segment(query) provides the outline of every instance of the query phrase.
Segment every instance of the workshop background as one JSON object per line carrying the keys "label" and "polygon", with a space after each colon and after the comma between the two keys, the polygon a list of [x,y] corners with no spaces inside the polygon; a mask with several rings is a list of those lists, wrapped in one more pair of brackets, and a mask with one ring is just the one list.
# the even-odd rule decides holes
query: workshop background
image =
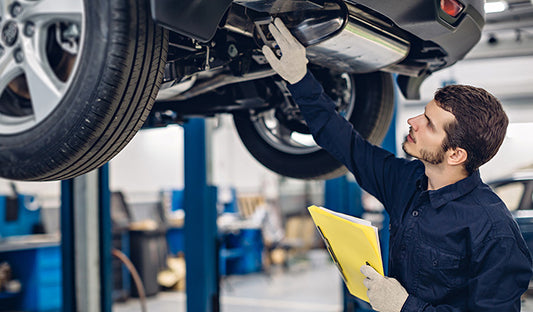
{"label": "workshop background", "polygon": [[[241,143],[229,114],[204,120],[210,133],[207,141],[208,183],[216,187],[218,254],[217,268],[221,311],[343,311],[352,299],[345,295],[341,278],[323,245],[305,207],[313,204],[326,206],[335,195],[331,189],[346,189],[347,203],[360,207],[361,216],[371,219],[379,227],[384,220],[380,204],[358,189],[351,175],[328,181],[304,181],[279,176],[259,164]],[[186,311],[185,237],[183,228],[185,215],[183,201],[185,184],[184,167],[184,129],[176,124],[163,128],[142,130],[123,151],[106,166],[111,193],[112,247],[122,252],[112,254],[113,311],[141,311],[144,303],[148,311]],[[518,174],[533,179],[533,26],[517,30],[510,26],[500,29],[486,29],[480,42],[464,60],[431,76],[422,86],[422,98],[418,101],[407,101],[397,92],[397,110],[394,124],[396,145],[391,147],[402,157],[401,144],[408,131],[407,119],[422,112],[425,104],[430,101],[436,88],[453,83],[470,84],[487,89],[501,100],[510,120],[507,135],[498,155],[480,170],[485,183]],[[60,311],[63,305],[61,283],[60,226],[61,182],[16,182],[0,179],[0,311]],[[533,311],[533,295],[526,293],[523,298],[523,311]],[[136,270],[145,291],[139,291],[139,285],[126,264],[129,258]],[[12,247],[18,241],[24,241],[24,247]],[[5,308],[16,299],[18,307]],[[368,311],[360,301],[358,311]],[[208,283],[199,278],[194,283]]]}

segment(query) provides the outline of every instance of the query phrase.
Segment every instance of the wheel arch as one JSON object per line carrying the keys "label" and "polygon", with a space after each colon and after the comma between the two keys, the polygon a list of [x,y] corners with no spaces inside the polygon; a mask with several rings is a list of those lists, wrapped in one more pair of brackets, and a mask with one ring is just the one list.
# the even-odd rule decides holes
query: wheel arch
{"label": "wheel arch", "polygon": [[[290,153],[277,148],[266,141],[255,126],[252,116],[252,112],[245,110],[234,112],[234,124],[243,144],[248,150],[262,165],[279,174],[298,179],[328,179],[340,176],[347,171],[346,167],[325,150],[321,149],[304,153]],[[379,144],[387,133],[394,111],[394,87],[391,74],[383,72],[372,72],[374,73],[350,75],[355,87],[354,93],[356,104],[348,120],[361,135],[373,144]],[[325,90],[330,89],[325,86]]]}
{"label": "wheel arch", "polygon": [[188,37],[204,42],[210,41],[215,34],[218,25],[232,2],[232,0],[216,0],[218,1],[206,0],[150,0],[150,7],[153,20],[159,25]]}

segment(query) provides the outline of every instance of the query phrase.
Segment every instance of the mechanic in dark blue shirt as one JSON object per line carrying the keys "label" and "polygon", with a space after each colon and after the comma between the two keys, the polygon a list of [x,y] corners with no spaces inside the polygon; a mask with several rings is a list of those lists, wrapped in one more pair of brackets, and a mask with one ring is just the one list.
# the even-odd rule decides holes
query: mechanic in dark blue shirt
{"label": "mechanic in dark blue shirt", "polygon": [[335,105],[306,67],[305,48],[293,37],[280,20],[276,19],[269,27],[283,55],[279,60],[268,46],[263,47],[264,54],[274,70],[287,81],[294,100],[298,104],[317,143],[339,160],[354,174],[360,186],[381,201],[390,216],[390,277],[383,277],[369,266],[362,266],[361,271],[366,277],[365,282],[372,307],[382,312],[433,311],[520,311],[520,296],[527,289],[532,274],[530,254],[515,221],[504,204],[481,179],[478,168],[495,155],[505,136],[508,120],[498,100],[484,89],[458,85],[445,87],[437,91],[433,100],[426,105],[424,113],[408,120],[410,131],[403,145],[404,152],[418,159],[413,161],[402,159],[364,140],[343,117],[336,113]]}

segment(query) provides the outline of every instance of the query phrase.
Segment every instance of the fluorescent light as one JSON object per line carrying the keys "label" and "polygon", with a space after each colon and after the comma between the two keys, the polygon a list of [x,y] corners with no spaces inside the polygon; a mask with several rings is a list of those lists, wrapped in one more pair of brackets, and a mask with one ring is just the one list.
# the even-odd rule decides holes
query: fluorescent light
{"label": "fluorescent light", "polygon": [[484,9],[485,9],[485,13],[494,13],[501,12],[505,11],[508,7],[508,5],[507,1],[500,0],[502,1],[497,1],[485,2]]}

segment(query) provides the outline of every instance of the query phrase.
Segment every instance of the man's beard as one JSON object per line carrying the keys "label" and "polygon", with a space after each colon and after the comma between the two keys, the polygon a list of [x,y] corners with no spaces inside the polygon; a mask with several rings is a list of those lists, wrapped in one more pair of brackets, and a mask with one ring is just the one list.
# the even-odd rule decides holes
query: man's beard
{"label": "man's beard", "polygon": [[432,152],[425,150],[424,149],[420,150],[420,156],[416,156],[408,152],[406,148],[406,143],[408,142],[407,137],[406,137],[402,145],[403,150],[408,156],[419,159],[420,160],[435,165],[439,164],[443,162],[445,157],[445,152],[442,148],[437,152]]}

